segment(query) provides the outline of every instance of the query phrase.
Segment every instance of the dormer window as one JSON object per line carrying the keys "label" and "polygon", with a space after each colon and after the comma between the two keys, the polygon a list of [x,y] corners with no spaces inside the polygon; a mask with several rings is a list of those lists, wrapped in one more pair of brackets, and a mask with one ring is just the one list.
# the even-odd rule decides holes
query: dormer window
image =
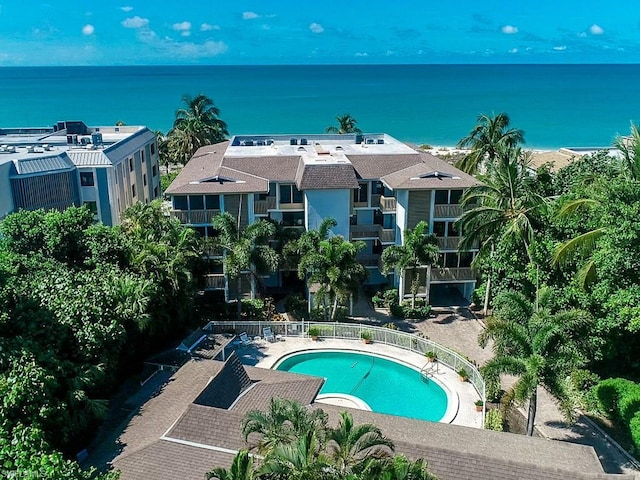
{"label": "dormer window", "polygon": [[195,181],[190,182],[190,184],[213,183],[217,183],[221,184],[228,183],[246,183],[245,181],[237,180],[229,177],[221,176],[216,175],[216,176],[206,178]]}
{"label": "dormer window", "polygon": [[412,177],[411,180],[426,179],[430,178],[443,179],[460,179],[460,177],[458,176],[453,175],[449,173],[437,171],[431,171],[416,177]]}

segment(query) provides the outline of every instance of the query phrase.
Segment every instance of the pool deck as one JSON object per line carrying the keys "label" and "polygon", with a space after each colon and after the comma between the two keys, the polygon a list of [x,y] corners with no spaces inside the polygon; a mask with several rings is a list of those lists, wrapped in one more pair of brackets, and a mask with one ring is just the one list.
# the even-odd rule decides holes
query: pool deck
{"label": "pool deck", "polygon": [[[288,337],[276,342],[256,341],[251,345],[239,348],[237,352],[243,364],[269,369],[273,367],[282,357],[292,353],[311,350],[349,350],[381,356],[397,360],[419,370],[427,363],[426,358],[422,355],[389,345],[378,343],[365,344],[361,341],[357,340],[323,339],[316,341],[306,338]],[[433,377],[447,392],[449,399],[449,407],[444,417],[445,421],[452,424],[471,427],[482,428],[482,413],[476,411],[475,402],[480,398],[471,383],[459,381],[457,373],[438,361]]]}

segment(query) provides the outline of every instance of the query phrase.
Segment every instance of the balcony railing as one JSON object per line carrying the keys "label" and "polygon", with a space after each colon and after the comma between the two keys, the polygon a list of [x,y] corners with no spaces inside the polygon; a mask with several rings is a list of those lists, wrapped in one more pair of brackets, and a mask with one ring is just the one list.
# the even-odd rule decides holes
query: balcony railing
{"label": "balcony railing", "polygon": [[269,209],[270,210],[276,209],[276,196],[269,196],[264,200],[254,200],[254,214],[260,215],[267,214]]}
{"label": "balcony railing", "polygon": [[467,267],[451,268],[443,268],[433,267],[431,270],[431,281],[470,281],[475,280],[475,275],[473,269]]}
{"label": "balcony railing", "polygon": [[386,229],[382,228],[381,227],[379,236],[380,240],[383,244],[386,243],[395,243],[396,231],[395,229]]}
{"label": "balcony railing", "polygon": [[171,216],[179,219],[181,223],[186,224],[211,224],[213,217],[220,213],[220,209],[209,209],[205,210],[171,210]]}
{"label": "balcony railing", "polygon": [[381,195],[380,197],[379,204],[383,212],[395,212],[396,210],[396,198],[392,197],[386,197]]}
{"label": "balcony railing", "polygon": [[380,260],[380,254],[357,254],[357,259],[360,263],[366,267],[378,267]]}
{"label": "balcony railing", "polygon": [[225,278],[224,274],[206,274],[205,277],[205,288],[209,290],[217,290],[225,288]]}
{"label": "balcony railing", "polygon": [[380,204],[380,200],[381,196],[380,194],[372,194],[371,197],[371,205],[372,207],[376,207]]}
{"label": "balcony railing", "polygon": [[437,237],[437,241],[439,249],[452,250],[457,250],[461,237],[457,236],[452,236],[448,237]]}
{"label": "balcony railing", "polygon": [[458,205],[434,205],[434,213],[433,218],[457,218],[461,216],[463,212],[462,206]]}
{"label": "balcony railing", "polygon": [[352,240],[357,239],[370,239],[379,238],[381,229],[380,225],[370,224],[372,225],[356,225],[352,226],[350,231]]}

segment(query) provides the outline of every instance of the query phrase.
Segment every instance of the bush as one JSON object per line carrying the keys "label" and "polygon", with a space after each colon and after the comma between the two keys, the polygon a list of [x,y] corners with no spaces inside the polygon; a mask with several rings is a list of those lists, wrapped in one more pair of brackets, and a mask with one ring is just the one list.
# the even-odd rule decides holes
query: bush
{"label": "bush", "polygon": [[248,319],[263,319],[264,315],[263,314],[264,305],[264,301],[260,299],[242,299],[242,317]]}
{"label": "bush", "polygon": [[313,326],[308,329],[308,335],[311,337],[319,337],[320,335],[320,328],[315,326]]}
{"label": "bush", "polygon": [[460,378],[463,379],[468,379],[469,375],[466,369],[464,368],[460,368],[457,372]]}
{"label": "bush", "polygon": [[420,320],[424,319],[429,318],[431,311],[431,305],[419,306],[414,307],[416,308],[411,308],[410,306],[402,305],[403,313],[403,318],[416,319],[420,319]]}
{"label": "bush", "polygon": [[394,330],[398,330],[398,328],[396,324],[390,322],[385,324],[384,323],[383,327],[389,329]]}
{"label": "bush", "polygon": [[389,308],[390,312],[393,317],[400,318],[404,318],[404,309],[401,305],[397,304],[392,304]]}
{"label": "bush", "polygon": [[599,410],[610,419],[624,428],[627,429],[633,442],[635,451],[640,451],[640,385],[629,380],[621,378],[602,380],[593,389]]}
{"label": "bush", "polygon": [[375,308],[382,308],[386,306],[384,298],[382,297],[380,292],[378,292],[371,299],[373,304]]}
{"label": "bush", "polygon": [[308,308],[308,302],[302,295],[298,294],[299,295],[294,295],[287,298],[284,303],[286,311],[294,316],[296,320],[309,317]]}
{"label": "bush", "polygon": [[497,409],[493,409],[487,411],[485,415],[485,429],[495,431],[500,431],[500,432],[504,430],[504,423],[503,416],[501,411]]}
{"label": "bush", "polygon": [[383,294],[384,301],[387,307],[387,308],[391,309],[393,305],[398,305],[399,303],[399,297],[397,289],[393,288],[391,288],[386,290]]}

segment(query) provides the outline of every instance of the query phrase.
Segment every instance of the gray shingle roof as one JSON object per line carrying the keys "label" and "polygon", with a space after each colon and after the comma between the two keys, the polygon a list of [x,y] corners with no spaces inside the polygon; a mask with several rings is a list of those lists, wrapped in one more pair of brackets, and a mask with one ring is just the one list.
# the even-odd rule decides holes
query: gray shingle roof
{"label": "gray shingle roof", "polygon": [[478,183],[477,179],[457,169],[448,163],[425,152],[421,152],[420,155],[422,162],[384,176],[380,179],[391,188],[395,190],[400,189],[414,190],[429,189],[467,188]]}
{"label": "gray shingle roof", "polygon": [[[233,457],[233,452],[245,447],[241,432],[241,422],[249,407],[265,409],[271,396],[300,399],[305,405],[322,383],[322,379],[283,372],[246,367],[246,374],[254,384],[236,403],[230,411],[191,403],[212,376],[225,370],[221,362],[189,362],[173,376],[172,380],[163,387],[162,393],[148,401],[130,422],[118,439],[125,449],[113,460],[113,466],[122,471],[122,479],[150,480],[158,478],[179,479],[202,478],[205,472],[217,466],[229,467]],[[313,408],[321,408],[328,413],[332,426],[337,423],[340,411],[349,410],[356,423],[375,423],[396,445],[396,451],[414,459],[420,457],[428,460],[430,470],[442,480],[464,479],[473,480],[532,478],[547,480],[574,479],[601,479],[632,480],[630,475],[604,475],[593,448],[585,446],[437,423],[427,422],[328,405],[313,404]],[[233,373],[244,379],[235,358],[229,361],[230,366],[224,376]]]}
{"label": "gray shingle roof", "polygon": [[222,368],[194,401],[197,405],[227,409],[233,404],[238,397],[250,387],[252,383],[234,351],[233,351]]}
{"label": "gray shingle roof", "polygon": [[408,154],[388,155],[347,155],[357,173],[358,177],[362,179],[377,179],[381,177],[416,164],[423,163],[420,156],[416,151],[415,155]]}
{"label": "gray shingle roof", "polygon": [[358,188],[358,182],[352,165],[349,162],[341,163],[306,162],[301,157],[295,179],[298,190],[344,189],[351,189]]}
{"label": "gray shingle roof", "polygon": [[237,170],[245,172],[273,181],[293,181],[297,171],[300,156],[269,156],[265,157],[225,157],[221,165]]}

